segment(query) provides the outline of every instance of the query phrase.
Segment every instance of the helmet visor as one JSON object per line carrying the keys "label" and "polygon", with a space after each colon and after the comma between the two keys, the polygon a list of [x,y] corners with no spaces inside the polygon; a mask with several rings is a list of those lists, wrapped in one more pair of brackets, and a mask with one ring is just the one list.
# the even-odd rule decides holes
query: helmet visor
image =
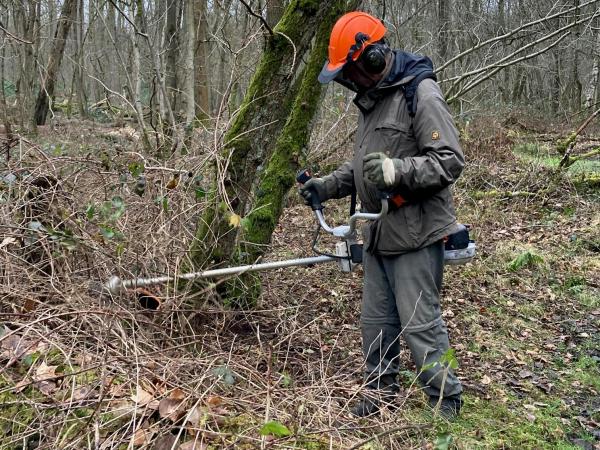
{"label": "helmet visor", "polygon": [[341,72],[345,65],[345,63],[335,66],[331,65],[330,61],[328,59],[324,65],[318,77],[318,81],[322,84],[326,84],[334,80],[339,73]]}

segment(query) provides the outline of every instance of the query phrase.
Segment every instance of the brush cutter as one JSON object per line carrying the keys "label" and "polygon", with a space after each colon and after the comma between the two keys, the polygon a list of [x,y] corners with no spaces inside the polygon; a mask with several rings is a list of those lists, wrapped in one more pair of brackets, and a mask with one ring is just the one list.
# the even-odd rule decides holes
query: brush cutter
{"label": "brush cutter", "polygon": [[[252,272],[277,269],[298,266],[309,266],[322,263],[337,262],[340,269],[344,272],[351,272],[356,265],[362,262],[362,244],[358,242],[356,228],[358,220],[376,221],[388,212],[390,201],[393,205],[393,195],[381,192],[381,209],[379,213],[356,213],[351,216],[347,225],[332,227],[328,225],[323,214],[323,207],[316,192],[311,193],[312,202],[311,206],[319,225],[313,243],[313,250],[318,256],[230,267],[175,275],[150,278],[136,278],[125,280],[113,275],[103,287],[104,292],[113,295],[128,289],[163,284],[179,280],[190,280],[206,278],[215,278]],[[475,256],[476,245],[469,237],[470,226],[461,225],[459,231],[447,237],[445,247],[445,263],[454,265],[463,264],[469,261]],[[341,240],[335,244],[335,250],[333,254],[320,252],[317,248],[318,237],[321,230],[331,234]],[[303,184],[311,178],[310,173],[303,169],[297,174],[297,181]]]}

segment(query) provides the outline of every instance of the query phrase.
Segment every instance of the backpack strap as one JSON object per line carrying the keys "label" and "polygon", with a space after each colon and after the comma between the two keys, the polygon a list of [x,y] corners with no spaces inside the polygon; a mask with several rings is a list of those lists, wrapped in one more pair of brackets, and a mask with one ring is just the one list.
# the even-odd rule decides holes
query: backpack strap
{"label": "backpack strap", "polygon": [[350,217],[354,215],[356,211],[357,199],[357,192],[355,186],[353,182],[353,186],[351,194],[350,211]]}
{"label": "backpack strap", "polygon": [[402,87],[403,91],[406,101],[408,110],[410,117],[414,117],[416,113],[417,109],[417,98],[416,94],[418,86],[423,79],[431,79],[437,82],[437,77],[433,72],[429,71],[422,72],[405,85]]}

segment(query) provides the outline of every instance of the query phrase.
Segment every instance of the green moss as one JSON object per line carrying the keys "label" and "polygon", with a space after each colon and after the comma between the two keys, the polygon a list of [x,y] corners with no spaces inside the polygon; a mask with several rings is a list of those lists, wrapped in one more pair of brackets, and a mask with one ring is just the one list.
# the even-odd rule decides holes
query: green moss
{"label": "green moss", "polygon": [[255,259],[264,249],[264,245],[270,242],[271,235],[281,214],[284,199],[294,182],[294,175],[299,166],[299,158],[308,142],[311,122],[319,105],[322,87],[317,81],[318,74],[326,55],[329,32],[335,20],[343,11],[343,1],[339,3],[321,23],[317,34],[318,38],[312,51],[310,59],[302,75],[302,81],[287,122],[277,142],[272,156],[257,188],[257,200],[255,206],[255,212],[249,217],[248,226],[244,228],[244,241],[257,245],[247,247],[247,252],[251,260]]}
{"label": "green moss", "polygon": [[556,150],[560,155],[564,155],[570,145],[576,140],[577,136],[575,132],[573,132],[565,138],[561,140],[558,140],[557,144],[556,145]]}
{"label": "green moss", "polygon": [[[540,144],[536,142],[526,142],[516,145],[513,150],[515,155],[528,162],[547,168],[554,170],[558,170],[563,154],[569,144],[567,143],[563,150],[561,146],[556,149],[552,149],[545,145]],[[583,159],[575,162],[565,169],[572,175],[586,175],[594,180],[594,175],[600,173],[600,162],[593,159]]]}
{"label": "green moss", "polygon": [[[226,261],[236,252],[236,242],[241,242],[234,263],[251,263],[264,251],[279,218],[285,197],[294,182],[294,175],[309,138],[310,124],[317,109],[322,87],[316,80],[326,55],[329,33],[336,19],[348,8],[353,9],[358,2],[338,1],[326,6],[315,0],[292,0],[266,44],[265,49],[241,106],[225,136],[225,144],[221,156],[229,161],[226,188],[234,213],[241,215],[245,212],[256,175],[260,177],[251,214],[245,218],[241,236],[229,225],[227,216],[219,211],[216,201],[209,207],[199,224],[191,251],[193,265],[198,266],[205,260]],[[257,278],[245,278],[243,282],[227,282],[224,294],[229,300],[245,298],[245,303],[254,304],[256,300],[248,301],[260,292]],[[302,53],[315,34],[307,32],[318,19],[317,38],[310,59],[300,76],[292,80],[295,70],[292,61],[298,66]],[[212,245],[205,241],[211,236],[216,236],[219,240]],[[271,139],[278,129],[284,129],[276,140]],[[272,123],[274,118],[288,118],[283,125],[280,120]],[[258,168],[261,164],[267,167],[259,176]],[[320,11],[327,11],[326,17],[318,17]],[[285,92],[274,96],[272,92]]]}

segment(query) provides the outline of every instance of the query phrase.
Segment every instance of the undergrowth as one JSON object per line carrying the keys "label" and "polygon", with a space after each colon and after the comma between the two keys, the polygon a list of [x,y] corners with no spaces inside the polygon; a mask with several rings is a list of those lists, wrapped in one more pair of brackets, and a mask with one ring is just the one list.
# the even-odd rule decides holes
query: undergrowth
{"label": "undergrowth", "polygon": [[[3,166],[0,193],[2,299],[0,303],[0,449],[127,449],[255,449],[364,449],[572,449],[598,446],[599,412],[600,233],[598,188],[578,185],[572,175],[536,158],[522,157],[521,138],[496,121],[471,124],[464,140],[467,167],[454,192],[460,221],[472,224],[479,254],[471,264],[446,269],[442,306],[465,390],[462,416],[451,424],[433,415],[417,383],[407,348],[402,351],[401,393],[394,410],[385,409],[380,416],[358,420],[347,415],[348,408],[363,391],[359,322],[362,269],[343,275],[332,264],[262,273],[263,294],[255,310],[239,311],[223,307],[212,285],[194,297],[172,285],[128,292],[111,299],[100,298],[91,287],[116,273],[123,277],[171,274],[185,263],[196,219],[205,206],[210,148],[197,148],[185,159],[175,156],[165,162],[139,157],[136,141],[114,129],[84,121],[21,140]],[[269,260],[308,256],[315,226],[311,214],[293,194],[273,238]],[[347,220],[347,202],[329,202],[326,212],[336,225]],[[319,245],[330,249],[334,241],[325,237]],[[151,310],[139,299],[156,299]],[[95,141],[80,138],[82,126]],[[535,148],[544,148],[529,134]],[[173,183],[175,170],[183,175]]]}

